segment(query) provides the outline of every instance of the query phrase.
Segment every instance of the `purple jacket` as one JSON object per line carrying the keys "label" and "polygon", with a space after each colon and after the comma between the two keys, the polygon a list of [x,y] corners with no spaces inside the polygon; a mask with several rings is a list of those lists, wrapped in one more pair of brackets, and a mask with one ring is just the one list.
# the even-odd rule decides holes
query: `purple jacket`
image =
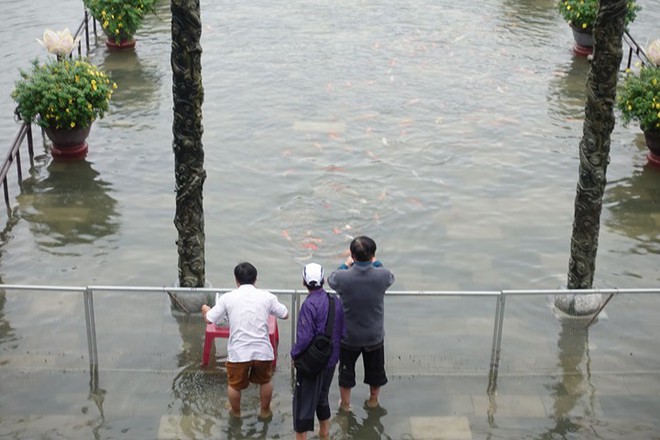
{"label": "purple jacket", "polygon": [[[310,292],[300,308],[297,324],[296,341],[292,347],[290,354],[293,359],[297,358],[307,347],[315,335],[319,333],[324,333],[328,314],[329,299],[325,290],[323,288]],[[343,321],[343,309],[340,298],[336,295],[332,295],[335,301],[335,317],[333,329],[333,352],[326,368],[334,368],[338,361],[340,348],[340,342],[344,328]]]}

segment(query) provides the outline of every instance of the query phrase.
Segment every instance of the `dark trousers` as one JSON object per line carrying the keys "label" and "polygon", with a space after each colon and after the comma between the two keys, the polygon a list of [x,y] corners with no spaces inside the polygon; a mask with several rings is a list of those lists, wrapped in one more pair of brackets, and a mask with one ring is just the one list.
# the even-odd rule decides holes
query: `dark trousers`
{"label": "dark trousers", "polygon": [[328,398],[330,388],[334,375],[334,367],[325,369],[320,375],[313,378],[309,378],[296,373],[296,380],[293,398],[293,423],[294,431],[299,433],[314,430],[314,415],[320,420],[330,419],[331,413]]}

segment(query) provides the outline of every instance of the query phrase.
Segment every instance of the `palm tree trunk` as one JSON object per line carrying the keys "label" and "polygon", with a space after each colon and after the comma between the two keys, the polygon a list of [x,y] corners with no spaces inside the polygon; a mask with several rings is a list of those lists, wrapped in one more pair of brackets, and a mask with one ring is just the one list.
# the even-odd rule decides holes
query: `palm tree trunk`
{"label": "palm tree trunk", "polygon": [[[603,196],[606,183],[606,172],[609,161],[610,143],[610,136],[615,124],[613,109],[615,102],[618,73],[622,57],[622,38],[627,4],[627,0],[601,0],[598,15],[593,29],[594,41],[593,58],[587,81],[587,96],[583,129],[583,136],[579,145],[579,174],[575,202],[567,287],[571,289],[590,289],[593,285]],[[558,297],[555,302],[556,306],[569,314],[580,315],[594,313],[601,301],[575,296],[569,299]]]}
{"label": "palm tree trunk", "polygon": [[171,0],[172,22],[172,42],[171,63],[173,74],[173,99],[174,103],[173,134],[173,149],[175,158],[176,208],[174,223],[178,232],[178,285],[184,287],[205,287],[205,243],[203,201],[203,186],[206,176],[204,168],[204,153],[202,143],[202,114],[203,92],[201,69],[201,57],[202,49],[200,43],[201,31],[200,0]]}

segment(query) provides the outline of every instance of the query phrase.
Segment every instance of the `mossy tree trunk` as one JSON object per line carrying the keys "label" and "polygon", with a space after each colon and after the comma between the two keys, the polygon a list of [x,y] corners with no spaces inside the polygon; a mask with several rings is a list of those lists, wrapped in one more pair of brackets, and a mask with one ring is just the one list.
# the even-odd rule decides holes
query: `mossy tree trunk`
{"label": "mossy tree trunk", "polygon": [[[594,43],[593,58],[588,76],[586,89],[587,95],[582,138],[579,145],[579,169],[571,244],[567,288],[572,289],[591,289],[593,284],[598,243],[602,205],[611,140],[610,136],[615,124],[613,109],[615,103],[618,74],[622,57],[622,38],[627,4],[627,0],[601,0],[598,15],[593,29]],[[600,305],[600,301],[588,301],[577,296],[567,299],[558,297],[555,303],[561,310],[574,315],[592,314]]]}
{"label": "mossy tree trunk", "polygon": [[176,210],[174,222],[178,232],[178,285],[184,287],[205,287],[205,244],[203,198],[203,186],[206,176],[204,168],[204,154],[202,142],[202,114],[203,92],[201,69],[201,21],[199,0],[171,0],[172,24],[172,42],[171,63],[173,74],[173,136],[173,149],[175,158]]}

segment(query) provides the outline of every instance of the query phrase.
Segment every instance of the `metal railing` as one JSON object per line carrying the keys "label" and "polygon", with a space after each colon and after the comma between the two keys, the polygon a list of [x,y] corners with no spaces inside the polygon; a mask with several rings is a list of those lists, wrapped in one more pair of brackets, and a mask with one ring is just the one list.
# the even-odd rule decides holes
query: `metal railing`
{"label": "metal railing", "polygon": [[34,154],[31,124],[27,123],[23,123],[11,146],[7,155],[4,160],[0,169],[0,179],[3,190],[5,205],[10,216],[11,214],[11,210],[8,185],[7,176],[12,164],[16,164],[19,187],[23,181],[20,152],[20,148],[24,140],[27,138],[27,143],[30,161],[30,165],[33,166],[33,160]]}
{"label": "metal railing", "polygon": [[643,49],[632,37],[626,29],[623,35],[623,42],[627,44],[629,49],[627,59],[626,69],[630,69],[632,64],[633,56],[634,54],[643,66],[653,66],[655,65],[650,59]]}
{"label": "metal railing", "polygon": [[[505,307],[507,298],[515,296],[543,296],[588,295],[599,294],[607,297],[595,313],[584,318],[590,320],[587,325],[591,325],[608,302],[616,295],[635,294],[660,294],[660,288],[618,289],[602,289],[566,290],[562,289],[544,290],[455,291],[395,291],[387,292],[386,298],[395,297],[490,297],[496,299],[493,321],[493,329],[488,379],[488,393],[495,393],[497,386],[497,381],[502,347],[503,331],[505,320]],[[127,292],[136,293],[166,293],[170,295],[175,293],[212,295],[225,292],[232,289],[202,288],[157,287],[117,286],[93,286],[81,287],[59,286],[37,286],[4,284],[0,286],[0,290],[80,292],[83,298],[90,370],[93,377],[97,375],[99,364],[95,317],[94,298],[95,293]],[[291,295],[290,308],[291,346],[295,341],[297,314],[301,304],[301,298],[307,294],[306,290],[275,290],[267,289],[275,295]]]}

